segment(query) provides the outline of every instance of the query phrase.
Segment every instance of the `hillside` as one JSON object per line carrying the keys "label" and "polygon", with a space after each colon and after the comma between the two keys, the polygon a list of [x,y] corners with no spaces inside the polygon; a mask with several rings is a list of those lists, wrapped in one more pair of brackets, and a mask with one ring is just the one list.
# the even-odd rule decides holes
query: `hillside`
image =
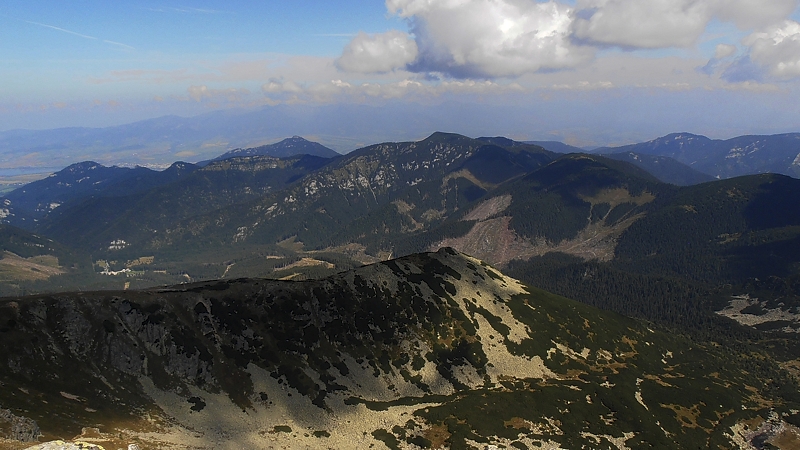
{"label": "hillside", "polygon": [[124,196],[97,196],[72,207],[55,211],[39,225],[38,230],[62,242],[94,251],[107,247],[111,241],[122,239],[128,243],[136,242],[141,237],[152,238],[153,233],[167,232],[169,227],[183,220],[208,213],[228,206],[245,202],[285,188],[304,176],[328,164],[330,159],[306,155],[297,155],[289,158],[280,158],[265,156],[247,156],[212,162],[181,180],[140,193],[133,192]]}
{"label": "hillside", "polygon": [[[428,241],[419,238],[415,241],[436,248],[443,245],[451,246],[502,266],[513,260],[522,260],[552,252],[568,253],[586,259],[597,259],[604,261],[612,259],[619,235],[644,214],[648,204],[660,195],[668,195],[675,189],[659,181],[644,171],[630,164],[592,155],[570,154],[559,158],[525,176],[500,187],[483,197],[478,204],[465,209],[443,226],[449,230],[445,239]],[[457,228],[456,223],[464,224]]]}
{"label": "hillside", "polygon": [[280,158],[290,157],[303,154],[325,158],[332,158],[340,156],[340,154],[329,148],[315,142],[310,141],[298,136],[294,136],[275,143],[257,147],[233,149],[209,161],[205,161],[197,164],[202,166],[212,161],[217,161],[236,157],[253,156],[268,156]]}
{"label": "hillside", "polygon": [[[469,448],[488,446],[523,448],[640,448],[741,448],[768,443],[784,449],[797,445],[797,387],[764,355],[708,346],[520,284],[482,262],[449,249],[375,264],[316,281],[291,282],[245,279],[201,283],[141,291],[64,294],[0,300],[1,359],[9,364],[0,366],[0,406],[9,410],[4,416],[18,424],[15,434],[20,439],[42,433],[42,440],[75,439],[115,448],[135,443],[145,448],[262,448],[278,447]],[[1,448],[25,447],[6,439]]]}
{"label": "hillside", "polygon": [[[220,278],[257,277],[294,280],[320,277],[394,257],[449,246],[506,269],[518,279],[585,303],[651,321],[720,342],[733,337],[751,339],[750,331],[795,334],[800,328],[799,299],[795,285],[800,278],[797,230],[800,226],[797,180],[766,174],[680,187],[665,183],[633,164],[596,155],[578,154],[559,155],[501,137],[475,139],[438,132],[419,142],[377,144],[338,158],[250,156],[214,162],[171,183],[128,196],[114,196],[101,191],[89,198],[60,206],[41,219],[35,232],[84,257],[78,269],[33,267],[48,276],[16,271],[17,277],[0,282],[1,295],[65,290],[128,289]],[[732,328],[730,318],[751,329]]]}
{"label": "hillside", "polygon": [[91,161],[73,164],[43,179],[29,183],[8,193],[3,197],[4,207],[2,222],[32,230],[37,226],[37,222],[56,209],[64,205],[71,206],[93,196],[115,197],[138,194],[173,182],[193,172],[197,167],[192,164],[180,162],[173,163],[167,170],[157,171],[142,167],[130,168],[112,166],[106,167]]}
{"label": "hillside", "polygon": [[[59,241],[92,253],[96,260],[108,261],[113,271],[124,270],[124,262],[154,257],[156,264],[144,270],[172,273],[174,283],[182,280],[187,273],[193,280],[228,276],[266,276],[275,266],[287,266],[313,259],[316,266],[338,265],[339,270],[386,258],[392,253],[392,239],[427,230],[495,187],[522,176],[550,161],[552,154],[532,145],[515,145],[510,149],[457,135],[438,133],[420,142],[376,144],[335,159],[300,156],[281,158],[258,156],[216,161],[175,183],[123,199],[96,197],[76,206],[55,211],[39,224],[38,231]],[[273,264],[264,272],[264,256]],[[129,281],[142,288],[141,278]],[[110,243],[124,241],[122,247]],[[307,252],[324,252],[326,256]]]}
{"label": "hillside", "polygon": [[[0,224],[0,248],[2,252],[0,256],[0,283],[3,287],[0,291],[0,295],[17,295],[26,293],[26,285],[38,282],[48,283],[54,279],[69,280],[80,279],[82,275],[89,271],[90,263],[88,256],[84,255],[80,252],[66,247],[52,240],[9,225]],[[51,290],[62,290],[68,286],[74,286],[74,282],[62,284],[57,282],[49,284]]]}
{"label": "hillside", "polygon": [[670,157],[699,171],[720,178],[728,178],[745,175],[764,173],[776,173],[796,177],[800,176],[800,133],[792,133],[764,136],[741,136],[725,140],[716,140],[688,133],[674,133],[651,141],[618,147],[594,149],[594,153],[615,153],[632,152],[641,154]]}
{"label": "hillside", "polygon": [[670,157],[666,156],[639,154],[632,152],[622,152],[605,154],[607,157],[631,163],[645,170],[663,182],[681,186],[688,186],[713,181],[714,177],[698,171]]}

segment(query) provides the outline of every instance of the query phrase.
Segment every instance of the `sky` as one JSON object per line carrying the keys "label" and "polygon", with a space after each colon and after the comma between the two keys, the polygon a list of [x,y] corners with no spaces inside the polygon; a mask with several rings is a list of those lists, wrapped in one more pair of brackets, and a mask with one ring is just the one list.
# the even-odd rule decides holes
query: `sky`
{"label": "sky", "polygon": [[[800,131],[800,0],[535,0],[237,1],[56,1],[4,0],[0,5],[0,131],[80,126],[103,127],[168,115],[192,116],[223,109],[392,105],[392,111],[443,111],[448,123],[477,124],[488,113],[494,134],[520,139],[563,141],[577,146],[618,145],[654,138],[670,132],[687,131],[715,138]],[[408,121],[408,137],[421,137],[429,129]],[[396,127],[404,127],[403,117],[396,117]],[[448,130],[473,135],[469,129]]]}

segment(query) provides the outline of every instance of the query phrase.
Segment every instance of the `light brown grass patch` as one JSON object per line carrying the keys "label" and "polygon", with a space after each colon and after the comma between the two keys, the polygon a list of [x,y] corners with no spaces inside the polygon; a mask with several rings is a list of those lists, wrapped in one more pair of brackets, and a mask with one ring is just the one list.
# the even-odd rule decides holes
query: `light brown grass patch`
{"label": "light brown grass patch", "polygon": [[423,431],[423,435],[427,440],[431,442],[431,448],[434,449],[444,448],[447,442],[451,435],[445,425],[435,425]]}

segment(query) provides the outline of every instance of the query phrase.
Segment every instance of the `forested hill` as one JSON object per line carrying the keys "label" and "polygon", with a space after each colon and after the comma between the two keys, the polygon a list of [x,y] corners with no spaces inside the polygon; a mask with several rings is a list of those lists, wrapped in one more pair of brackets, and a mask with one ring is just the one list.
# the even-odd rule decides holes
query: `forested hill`
{"label": "forested hill", "polygon": [[632,152],[640,154],[670,157],[696,170],[714,177],[725,178],[762,173],[778,173],[800,178],[800,133],[756,136],[741,136],[725,140],[710,139],[704,136],[687,133],[674,133],[650,141],[618,147],[604,147],[593,150],[593,152],[607,154]]}
{"label": "forested hill", "polygon": [[341,155],[337,152],[316,142],[309,141],[299,136],[294,136],[280,141],[276,143],[255,147],[233,149],[209,161],[204,161],[198,164],[204,165],[212,161],[217,161],[235,157],[252,156],[290,157],[304,154],[326,158],[333,158]]}

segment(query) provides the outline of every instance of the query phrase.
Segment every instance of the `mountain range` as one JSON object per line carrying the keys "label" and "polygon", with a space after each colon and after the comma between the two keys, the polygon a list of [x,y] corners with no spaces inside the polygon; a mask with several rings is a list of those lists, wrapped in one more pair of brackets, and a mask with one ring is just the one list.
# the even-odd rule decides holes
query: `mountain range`
{"label": "mountain range", "polygon": [[[209,160],[229,151],[259,147],[277,141],[288,133],[305,136],[343,154],[383,139],[405,140],[423,135],[409,135],[409,130],[458,130],[484,134],[496,129],[508,129],[508,111],[493,116],[494,107],[489,106],[479,120],[468,120],[456,113],[461,105],[449,103],[423,110],[410,106],[391,102],[381,107],[362,105],[281,105],[247,110],[239,109],[212,112],[194,117],[168,116],[101,128],[65,128],[45,130],[10,130],[0,132],[0,171],[24,169],[26,174],[56,171],[77,162],[92,161],[105,165],[140,166],[163,169],[178,160],[196,163]],[[710,176],[720,178],[767,172],[797,176],[798,133],[764,136],[742,136],[724,140],[716,140],[684,132],[672,134],[642,143],[598,150],[604,153],[634,152],[642,155],[667,156]],[[528,141],[555,152],[587,152],[590,147],[578,148],[556,141]],[[545,132],[521,121],[510,127],[534,134]],[[506,124],[500,122],[499,116],[504,116]]]}
{"label": "mountain range", "polygon": [[[121,286],[120,278],[99,273],[137,273],[123,280],[135,287],[225,276],[295,276],[324,275],[371,262],[449,245],[502,267],[509,265],[524,279],[529,262],[564,254],[579,266],[599,262],[605,267],[650,277],[666,275],[684,277],[701,269],[703,274],[688,282],[715,285],[748,282],[745,269],[759,257],[759,278],[791,276],[797,257],[791,253],[770,260],[773,250],[796,240],[798,180],[776,175],[760,175],[680,187],[663,182],[645,170],[627,162],[586,153],[560,155],[537,146],[500,138],[472,138],[439,132],[422,141],[377,144],[334,158],[310,156],[240,156],[211,162],[204,167],[179,162],[163,173],[144,169],[107,168],[83,162],[7,195],[3,221],[32,233],[74,250],[72,259],[85,261],[62,275],[5,284],[8,293],[45,289],[50,282],[82,288]],[[687,263],[679,262],[689,242],[704,251]],[[673,175],[689,179],[697,173],[677,163]],[[759,219],[759,214],[776,218],[772,222]]]}
{"label": "mountain range", "polygon": [[[0,292],[11,297],[0,303],[9,363],[1,381],[14,388],[0,395],[0,405],[22,423],[35,423],[47,438],[76,436],[85,427],[108,430],[81,437],[119,445],[131,440],[158,446],[229,442],[232,448],[255,439],[337,447],[345,436],[361,436],[363,445],[469,448],[477,445],[632,448],[656,442],[659,448],[792,446],[800,367],[800,180],[782,174],[761,174],[714,180],[672,157],[628,150],[607,155],[582,152],[560,153],[502,137],[471,138],[452,133],[435,133],[421,141],[380,143],[332,158],[290,153],[318,147],[297,138],[288,139],[284,156],[269,154],[275,147],[246,150],[201,164],[177,163],[167,172],[80,163],[10,193],[4,200]],[[42,398],[62,415],[32,406]],[[63,381],[70,372],[83,382]],[[146,425],[143,410],[156,419]]]}
{"label": "mountain range", "polygon": [[632,152],[637,154],[670,157],[699,171],[717,178],[726,178],[759,173],[778,173],[796,177],[800,176],[800,133],[793,133],[765,136],[742,136],[725,140],[710,139],[704,136],[687,133],[675,133],[651,141],[619,147],[593,149],[594,153],[609,154]]}

